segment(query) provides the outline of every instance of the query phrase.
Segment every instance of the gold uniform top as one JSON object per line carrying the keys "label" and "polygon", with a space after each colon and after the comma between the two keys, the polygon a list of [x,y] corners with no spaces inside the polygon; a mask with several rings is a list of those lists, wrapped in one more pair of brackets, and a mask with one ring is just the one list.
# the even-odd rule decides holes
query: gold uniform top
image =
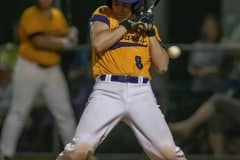
{"label": "gold uniform top", "polygon": [[20,56],[27,60],[35,62],[44,65],[50,66],[55,65],[60,63],[60,57],[58,52],[53,50],[44,49],[38,48],[34,45],[31,39],[35,36],[40,35],[49,35],[58,36],[60,37],[66,35],[68,28],[68,26],[65,18],[61,11],[56,8],[51,8],[52,16],[50,19],[45,18],[40,11],[37,6],[33,6],[28,8],[23,12],[23,13],[20,20],[19,29],[19,34],[21,42],[20,49]]}
{"label": "gold uniform top", "polygon": [[[107,74],[119,75],[136,76],[141,76],[151,78],[149,71],[151,64],[150,50],[150,46],[148,37],[144,34],[140,34],[136,32],[130,31],[123,36],[121,40],[117,42],[110,48],[104,52],[98,53],[93,50],[92,57],[92,65],[93,75],[95,78],[100,75]],[[115,18],[111,8],[107,6],[102,6],[97,8],[90,19],[90,24],[95,21],[99,21],[104,23],[108,25],[111,30],[119,26],[119,21]],[[157,30],[156,26],[154,26],[156,33],[158,39],[160,40]]]}

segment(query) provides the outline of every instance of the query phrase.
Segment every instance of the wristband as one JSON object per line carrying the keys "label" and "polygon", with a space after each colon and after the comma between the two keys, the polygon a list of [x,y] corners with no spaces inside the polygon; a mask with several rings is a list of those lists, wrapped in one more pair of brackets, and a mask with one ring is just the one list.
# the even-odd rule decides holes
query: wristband
{"label": "wristband", "polygon": [[124,21],[119,24],[123,26],[127,29],[128,31],[131,27],[131,25],[129,21],[127,20]]}
{"label": "wristband", "polygon": [[147,31],[147,36],[152,37],[156,35],[154,28],[150,29],[152,30]]}

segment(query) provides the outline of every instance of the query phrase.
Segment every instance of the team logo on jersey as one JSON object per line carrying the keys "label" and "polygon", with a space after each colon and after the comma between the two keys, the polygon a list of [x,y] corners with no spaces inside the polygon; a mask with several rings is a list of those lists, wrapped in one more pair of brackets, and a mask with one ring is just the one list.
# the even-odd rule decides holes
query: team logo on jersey
{"label": "team logo on jersey", "polygon": [[143,36],[139,34],[131,34],[129,33],[123,36],[123,40],[135,42],[143,44],[146,44],[147,42],[144,36]]}

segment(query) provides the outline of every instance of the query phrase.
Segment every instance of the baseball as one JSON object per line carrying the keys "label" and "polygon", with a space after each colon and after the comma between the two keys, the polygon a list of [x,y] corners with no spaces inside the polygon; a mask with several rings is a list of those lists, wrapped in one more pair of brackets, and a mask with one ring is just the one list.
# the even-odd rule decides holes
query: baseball
{"label": "baseball", "polygon": [[178,58],[181,54],[181,49],[177,46],[170,46],[167,51],[168,51],[169,57],[173,59]]}

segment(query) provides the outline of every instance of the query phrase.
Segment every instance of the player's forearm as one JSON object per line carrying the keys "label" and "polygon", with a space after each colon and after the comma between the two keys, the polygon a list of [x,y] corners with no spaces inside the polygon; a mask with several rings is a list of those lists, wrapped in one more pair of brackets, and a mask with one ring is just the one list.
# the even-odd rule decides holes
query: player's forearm
{"label": "player's forearm", "polygon": [[36,37],[33,41],[34,45],[38,48],[40,49],[55,50],[61,50],[65,48],[66,43],[69,43],[69,39],[64,37],[57,37],[44,35],[42,36]]}
{"label": "player's forearm", "polygon": [[123,26],[118,26],[120,27],[110,30],[108,29],[100,32],[96,34],[91,37],[92,41],[92,45],[94,49],[98,52],[101,52],[108,49],[114,45],[114,44],[120,40],[127,31]]}
{"label": "player's forearm", "polygon": [[152,59],[152,62],[156,69],[159,73],[164,73],[168,70],[169,58],[169,57],[167,53],[160,45],[158,40],[154,37],[151,37],[149,38],[150,42],[150,51]]}

